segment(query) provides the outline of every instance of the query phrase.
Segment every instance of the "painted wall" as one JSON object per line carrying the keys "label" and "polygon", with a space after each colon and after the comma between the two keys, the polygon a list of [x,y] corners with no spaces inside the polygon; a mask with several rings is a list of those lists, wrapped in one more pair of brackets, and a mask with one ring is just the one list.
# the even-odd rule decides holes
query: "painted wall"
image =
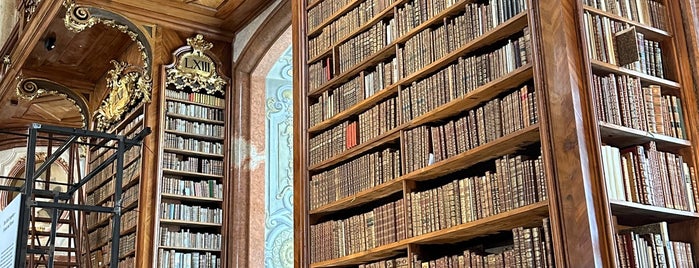
{"label": "painted wall", "polygon": [[265,267],[272,267],[276,268],[293,267],[293,140],[292,63],[292,50],[289,46],[270,71],[266,80],[266,131],[265,153],[266,157],[265,182],[265,250],[264,262]]}

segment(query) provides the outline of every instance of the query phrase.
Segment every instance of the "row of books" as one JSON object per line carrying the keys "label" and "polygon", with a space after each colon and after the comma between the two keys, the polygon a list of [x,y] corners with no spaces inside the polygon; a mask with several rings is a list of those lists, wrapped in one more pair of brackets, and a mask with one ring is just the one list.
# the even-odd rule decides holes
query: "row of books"
{"label": "row of books", "polygon": [[198,122],[192,122],[187,120],[176,118],[167,118],[165,121],[165,129],[168,130],[183,132],[200,135],[215,137],[223,137],[225,131],[223,125],[218,125],[206,123]]}
{"label": "row of books", "polygon": [[222,266],[220,257],[209,252],[204,253],[194,252],[183,252],[172,250],[159,249],[158,267],[165,268],[219,268]]}
{"label": "row of books", "polygon": [[518,155],[516,156],[507,156],[496,160],[496,172],[486,171],[484,176],[476,176],[452,181],[442,186],[423,191],[413,192],[406,196],[408,208],[408,236],[417,236],[428,233],[433,232],[502,213],[520,207],[546,200],[546,181],[541,157],[530,159]]}
{"label": "row of books", "polygon": [[128,230],[131,230],[137,226],[138,220],[138,210],[130,210],[122,214],[121,219],[120,230],[122,233]]}
{"label": "row of books", "polygon": [[198,206],[191,206],[182,204],[162,203],[160,205],[160,218],[167,220],[176,220],[192,222],[222,224],[222,217],[223,213],[221,208],[210,208]]}
{"label": "row of books", "polygon": [[536,95],[525,87],[521,90],[513,92],[501,99],[497,98],[469,111],[461,117],[436,126],[422,126],[403,132],[402,149],[404,153],[405,163],[403,170],[404,174],[417,170],[493,141],[508,134],[523,128],[537,123]]}
{"label": "row of books", "polygon": [[219,142],[214,142],[202,140],[191,138],[187,138],[170,133],[165,133],[164,144],[165,147],[168,148],[193,151],[198,152],[214,154],[223,154],[223,143]]}
{"label": "row of books", "polygon": [[122,206],[124,207],[128,207],[137,202],[138,202],[139,198],[140,198],[139,193],[139,187],[131,187],[122,192]]}
{"label": "row of books", "polygon": [[166,89],[165,94],[166,98],[176,100],[180,100],[198,103],[209,106],[223,107],[224,105],[225,99],[213,95],[198,93],[191,93],[183,91],[177,90]]}
{"label": "row of books", "polygon": [[381,261],[364,264],[360,264],[357,268],[409,268],[410,266],[409,259],[406,257],[400,257],[398,258],[386,260],[381,260]]}
{"label": "row of books", "polygon": [[163,153],[163,168],[166,169],[176,170],[190,172],[194,172],[215,175],[223,175],[223,160],[217,160],[194,157],[190,156],[186,157],[178,154],[170,153]]}
{"label": "row of books", "polygon": [[[365,0],[351,10],[323,28],[322,32],[316,37],[309,39],[308,46],[309,60],[326,51],[330,47],[341,39],[353,32],[388,7],[395,0]],[[316,16],[321,15],[326,16],[329,14],[313,14],[309,13],[309,16],[314,15]]]}
{"label": "row of books", "polygon": [[[88,229],[93,229],[98,225],[108,219],[111,218],[112,214],[110,213],[103,213],[91,212],[86,215],[86,224]],[[110,200],[110,201],[105,202],[104,206],[113,206],[114,202]]]}
{"label": "row of books", "polygon": [[659,42],[646,39],[642,33],[637,33],[634,27],[630,27],[624,23],[616,21],[608,17],[590,13],[587,10],[584,14],[585,29],[588,37],[586,41],[588,49],[588,55],[591,59],[609,63],[660,78],[664,78],[663,55]]}
{"label": "row of books", "polygon": [[[113,155],[117,150],[111,150],[103,154],[99,153],[100,152],[95,151],[91,153],[90,170],[94,170],[95,169]],[[124,165],[125,165],[137,158],[141,156],[141,146],[135,146],[124,152]],[[116,160],[111,164],[116,166]],[[113,172],[113,168],[106,168]],[[109,146],[116,146],[114,145],[106,145]]]}
{"label": "row of books", "polygon": [[218,183],[214,180],[209,180],[195,181],[183,179],[177,177],[163,176],[161,184],[161,192],[167,194],[198,197],[215,198],[223,199],[223,185]]}
{"label": "row of books", "polygon": [[123,128],[116,132],[117,135],[124,135],[127,133],[132,133],[127,137],[131,138],[137,134],[142,129],[144,124],[143,125],[144,114],[141,113],[128,123]]}
{"label": "row of books", "polygon": [[334,14],[347,5],[351,0],[315,0],[314,2],[319,2],[318,4],[308,10],[307,20],[308,29],[314,29],[318,27],[322,23],[331,15]]}
{"label": "row of books", "polygon": [[192,232],[188,229],[181,230],[177,232],[170,231],[167,227],[160,227],[160,245],[166,247],[172,247],[196,249],[201,249],[220,250],[221,248],[222,235],[220,234]]}
{"label": "row of books", "polygon": [[407,123],[414,118],[418,117],[450,101],[461,97],[481,86],[508,74],[528,63],[531,56],[528,43],[528,28],[525,28],[524,35],[513,40],[508,40],[507,44],[489,53],[462,58],[456,62],[437,72],[402,89],[400,96],[402,107],[401,114],[403,123]]}
{"label": "row of books", "polygon": [[[515,13],[500,13],[502,1],[498,0],[492,0],[489,5],[477,4],[466,4],[465,13],[452,19],[445,21],[445,23],[436,28],[427,28],[406,41],[403,48],[399,49],[399,61],[402,65],[402,78],[419,70],[423,67],[439,59],[457,49],[468,42],[482,35],[506,21],[515,15],[525,10],[518,7]],[[516,1],[503,1],[506,3],[514,4]]]}
{"label": "row of books", "polygon": [[[99,214],[107,215],[106,218],[110,218],[109,222],[104,226],[96,229],[88,233],[88,237],[91,243],[91,247],[95,247],[97,248],[112,239],[112,232],[113,222],[112,217],[110,213],[92,213],[88,215]],[[120,233],[123,233],[137,226],[138,210],[130,210],[121,215],[120,228]],[[93,225],[98,223],[96,222],[92,222],[88,218],[88,226]]]}
{"label": "row of books", "polygon": [[398,32],[399,36],[405,36],[407,33],[441,12],[446,9],[459,2],[455,0],[411,0],[398,8],[395,17],[398,18]]}
{"label": "row of books", "polygon": [[369,141],[379,136],[392,130],[398,126],[398,121],[396,109],[397,105],[397,97],[389,98],[379,103],[363,113],[359,114],[357,124],[358,122],[358,130],[350,134],[353,139],[358,140],[357,144],[361,144]]}
{"label": "row of books", "polygon": [[350,80],[331,90],[325,91],[318,98],[318,102],[309,106],[309,117],[310,119],[309,126],[314,126],[323,121],[331,118],[337,114],[350,108],[357,104],[363,100],[372,96],[387,87],[397,82],[399,79],[397,71],[397,61],[394,57],[385,62],[381,62],[374,66],[362,72]]}
{"label": "row of books", "polygon": [[311,225],[311,262],[318,262],[341,257],[368,250],[383,245],[389,244],[406,238],[405,225],[405,209],[403,199],[374,208],[372,211],[341,220],[333,220],[313,225]]}
{"label": "row of books", "polygon": [[202,119],[222,121],[224,120],[224,110],[219,108],[213,108],[190,104],[167,100],[166,103],[166,112],[169,114],[173,114],[191,117],[202,118]]}
{"label": "row of books", "polygon": [[327,57],[322,60],[315,63],[309,64],[308,71],[309,80],[308,78],[309,87],[309,91],[312,91],[316,89],[321,87],[326,82],[330,80],[334,77],[334,71],[335,69],[333,64],[334,62],[331,57]]}
{"label": "row of books", "polygon": [[334,127],[319,134],[309,140],[309,161],[311,165],[322,162],[348,149],[347,146],[347,129],[350,122],[346,121],[339,124]]}
{"label": "row of books", "polygon": [[530,228],[519,227],[512,230],[513,244],[509,246],[504,246],[491,248],[484,250],[482,246],[480,247],[465,250],[462,254],[444,256],[436,259],[428,260],[421,260],[419,255],[414,255],[413,267],[436,268],[503,267],[530,267],[553,268],[555,261],[553,251],[553,243],[548,218],[545,218],[542,226]]}
{"label": "row of books", "polygon": [[337,64],[339,73],[343,73],[376,53],[393,42],[398,37],[396,29],[396,23],[395,19],[390,19],[387,21],[378,21],[375,25],[338,46]]}
{"label": "row of books", "polygon": [[350,161],[318,174],[311,176],[310,189],[310,206],[312,210],[327,204],[372,188],[394,179],[400,177],[400,152],[388,148],[381,151],[363,155]]}
{"label": "row of books", "polygon": [[621,268],[642,267],[695,267],[694,265],[691,244],[669,240],[668,228],[666,222],[659,222],[630,228],[619,231],[616,237],[617,262]]}
{"label": "row of books", "polygon": [[[119,258],[123,258],[134,253],[135,253],[136,243],[136,233],[132,233],[132,234],[121,236],[119,240]],[[111,241],[108,245],[110,249],[111,247]]]}
{"label": "row of books", "polygon": [[[86,192],[89,194],[96,190],[103,183],[108,180],[114,179],[116,174],[115,168],[116,164],[112,162],[109,166],[98,173],[90,180],[85,184]],[[140,177],[140,168],[141,160],[137,160],[129,165],[123,170],[122,177],[122,187],[136,180]],[[126,160],[125,163],[129,163]],[[112,192],[113,194],[113,186],[112,188]]]}
{"label": "row of books", "polygon": [[661,1],[649,0],[583,0],[583,4],[619,16],[656,28],[666,30],[667,28],[667,9]]}
{"label": "row of books", "polygon": [[134,268],[136,267],[135,260],[136,260],[135,257],[127,257],[119,262],[118,267],[119,268]]}
{"label": "row of books", "polygon": [[595,97],[595,107],[598,120],[618,125],[683,139],[687,139],[681,101],[678,97],[670,95],[664,95],[660,86],[654,85],[642,86],[640,79],[629,76],[610,74],[603,76],[593,74],[593,86]]}
{"label": "row of books", "polygon": [[697,212],[697,202],[699,195],[694,167],[690,167],[684,160],[682,156],[667,152],[658,151],[655,142],[645,144],[622,149],[611,146],[602,146],[602,160],[609,199],[627,201],[693,212]]}

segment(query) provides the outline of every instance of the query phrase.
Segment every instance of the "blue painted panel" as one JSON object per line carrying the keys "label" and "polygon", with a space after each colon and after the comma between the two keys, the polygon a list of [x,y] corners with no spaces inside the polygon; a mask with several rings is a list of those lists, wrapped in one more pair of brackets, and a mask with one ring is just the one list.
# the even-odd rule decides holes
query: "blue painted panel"
{"label": "blue painted panel", "polygon": [[292,50],[290,46],[272,68],[266,79],[266,104],[265,185],[265,267],[282,268],[293,268],[293,184],[293,116],[292,87]]}

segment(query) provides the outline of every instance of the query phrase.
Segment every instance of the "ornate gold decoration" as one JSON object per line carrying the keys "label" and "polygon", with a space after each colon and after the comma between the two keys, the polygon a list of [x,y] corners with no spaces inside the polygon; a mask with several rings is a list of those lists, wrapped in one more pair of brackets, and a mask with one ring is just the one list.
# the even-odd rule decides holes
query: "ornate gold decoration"
{"label": "ornate gold decoration", "polygon": [[54,89],[48,89],[37,84],[38,79],[25,79],[18,75],[17,79],[19,82],[16,88],[16,94],[19,99],[25,101],[30,101],[43,96],[60,96],[71,102],[76,108],[81,115],[82,127],[84,129],[87,125],[87,112],[82,106],[78,104],[78,100],[68,94],[59,91]]}
{"label": "ornate gold decoration", "polygon": [[150,90],[152,82],[149,77],[134,69],[126,63],[112,60],[114,68],[107,73],[107,87],[109,94],[97,111],[96,121],[98,130],[103,130],[107,128],[112,124],[120,120],[123,115],[130,108],[141,102],[150,102]]}
{"label": "ornate gold decoration", "polygon": [[29,22],[38,8],[38,7],[41,2],[41,0],[28,0],[24,1],[24,8],[25,18],[26,22]]}
{"label": "ornate gold decoration", "polygon": [[[66,0],[62,3],[67,10],[64,19],[64,23],[67,29],[77,33],[94,26],[98,23],[100,23],[113,28],[129,36],[137,45],[144,63],[143,67],[145,71],[144,74],[149,77],[150,61],[148,50],[139,36],[139,34],[123,23],[121,23],[114,19],[117,15],[112,13],[110,18],[93,16],[90,11],[91,7],[80,6],[75,3],[74,0]],[[145,40],[145,36],[141,37]]]}
{"label": "ornate gold decoration", "polygon": [[187,42],[192,50],[179,55],[174,68],[167,68],[167,78],[168,84],[174,85],[178,89],[182,89],[189,87],[193,91],[205,92],[209,94],[219,93],[224,95],[224,88],[227,83],[216,71],[216,63],[206,53],[213,47],[212,43],[205,40],[202,35],[199,34],[194,37],[187,38]]}
{"label": "ornate gold decoration", "polygon": [[10,55],[7,55],[3,56],[3,64],[7,66],[11,65],[12,62],[11,59]]}

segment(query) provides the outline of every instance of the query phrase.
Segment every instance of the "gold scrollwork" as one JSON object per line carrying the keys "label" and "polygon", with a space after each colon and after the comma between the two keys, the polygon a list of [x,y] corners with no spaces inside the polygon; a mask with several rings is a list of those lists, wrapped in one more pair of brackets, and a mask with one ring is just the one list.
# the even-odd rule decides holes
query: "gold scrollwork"
{"label": "gold scrollwork", "polygon": [[28,22],[31,20],[34,14],[37,10],[39,5],[41,2],[41,0],[26,0],[24,4],[25,21]]}
{"label": "gold scrollwork", "polygon": [[174,68],[168,68],[166,73],[167,77],[167,83],[172,85],[179,89],[189,88],[193,91],[204,92],[208,94],[213,94],[217,93],[224,94],[224,89],[227,83],[216,71],[216,63],[205,53],[213,47],[212,43],[205,40],[201,34],[188,38],[187,41],[192,50],[180,55]]}
{"label": "gold scrollwork", "polygon": [[107,97],[97,111],[96,120],[98,130],[104,130],[114,123],[120,120],[123,115],[127,112],[129,108],[133,107],[140,102],[150,102],[150,90],[152,81],[148,76],[132,68],[127,63],[119,62],[113,60],[114,69],[108,71],[106,80],[109,93]]}
{"label": "gold scrollwork", "polygon": [[29,79],[24,79],[21,77],[16,78],[20,81],[17,85],[16,90],[16,94],[19,99],[25,101],[30,101],[43,96],[60,96],[71,102],[79,112],[81,116],[82,128],[85,128],[87,126],[87,122],[86,111],[78,104],[77,100],[65,93],[54,90],[41,87],[34,82]]}

